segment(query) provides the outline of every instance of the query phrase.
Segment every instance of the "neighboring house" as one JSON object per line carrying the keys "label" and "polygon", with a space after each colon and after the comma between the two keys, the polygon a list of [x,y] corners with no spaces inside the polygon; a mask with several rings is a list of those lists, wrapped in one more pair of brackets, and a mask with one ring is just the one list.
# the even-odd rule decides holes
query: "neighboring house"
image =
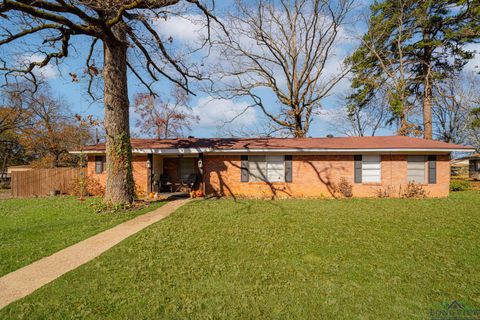
{"label": "neighboring house", "polygon": [[455,158],[457,159],[453,159],[450,161],[451,169],[451,176],[457,178],[467,179],[469,175],[469,162],[467,158],[467,160],[462,158]]}
{"label": "neighboring house", "polygon": [[[399,196],[410,180],[423,185],[431,197],[445,197],[449,194],[450,171],[450,155],[452,151],[473,152],[473,148],[444,142],[399,136],[371,137],[293,138],[226,138],[204,139],[191,138],[163,140],[149,139],[132,139],[133,165],[133,173],[137,189],[141,191],[157,191],[157,183],[162,177],[175,185],[191,176],[197,176],[196,187],[202,189],[206,195],[246,197],[313,197],[334,196],[336,188],[342,178],[353,186],[353,197],[375,197],[383,190],[388,190],[391,196]],[[105,144],[84,147],[84,151],[88,156],[88,173],[104,184],[106,179],[105,169]]]}
{"label": "neighboring house", "polygon": [[480,154],[473,154],[473,155],[465,157],[456,160],[463,162],[467,162],[468,168],[468,177],[471,179],[480,180]]}

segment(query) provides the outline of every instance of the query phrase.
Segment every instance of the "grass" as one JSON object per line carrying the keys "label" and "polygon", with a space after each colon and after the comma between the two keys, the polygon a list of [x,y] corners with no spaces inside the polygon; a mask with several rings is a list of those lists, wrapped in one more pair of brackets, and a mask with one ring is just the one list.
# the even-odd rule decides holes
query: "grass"
{"label": "grass", "polygon": [[0,276],[22,267],[100,232],[112,227],[137,215],[151,210],[157,206],[152,206],[138,210],[121,213],[97,214],[90,204],[97,199],[90,198],[85,202],[81,202],[75,197],[54,197],[50,198],[36,198],[0,200]]}
{"label": "grass", "polygon": [[0,319],[186,319],[266,319],[426,319],[430,308],[437,309],[454,299],[480,309],[480,193],[467,191],[452,194],[449,198],[420,200],[388,199],[245,201],[222,200],[192,201],[166,219],[143,230],[97,258],[0,311]]}

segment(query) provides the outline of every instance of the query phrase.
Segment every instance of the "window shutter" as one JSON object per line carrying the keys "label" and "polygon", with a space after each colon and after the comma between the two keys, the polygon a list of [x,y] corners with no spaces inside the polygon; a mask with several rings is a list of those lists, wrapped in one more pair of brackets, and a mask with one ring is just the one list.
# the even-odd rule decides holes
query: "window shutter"
{"label": "window shutter", "polygon": [[101,156],[95,156],[95,173],[97,174],[99,174],[103,173],[103,157]]}
{"label": "window shutter", "polygon": [[436,155],[429,155],[428,158],[428,183],[431,184],[436,184]]}
{"label": "window shutter", "polygon": [[241,157],[241,182],[247,182],[249,181],[248,162],[248,156],[244,155],[243,155]]}
{"label": "window shutter", "polygon": [[292,156],[290,155],[285,155],[285,182],[292,182]]}
{"label": "window shutter", "polygon": [[357,183],[362,183],[362,155],[355,155],[354,158],[354,182]]}

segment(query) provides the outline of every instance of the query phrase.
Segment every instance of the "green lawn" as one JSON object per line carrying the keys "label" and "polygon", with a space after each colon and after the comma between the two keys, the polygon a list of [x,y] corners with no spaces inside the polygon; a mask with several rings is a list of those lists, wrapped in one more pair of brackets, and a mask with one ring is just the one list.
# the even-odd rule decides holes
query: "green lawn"
{"label": "green lawn", "polygon": [[158,205],[126,213],[117,213],[99,214],[89,205],[96,200],[91,198],[84,202],[80,202],[76,197],[56,197],[54,198],[36,198],[0,200],[0,276],[15,270],[39,259],[52,254],[68,246],[80,241],[140,214],[153,209]]}
{"label": "green lawn", "polygon": [[89,263],[67,274],[25,298],[0,311],[0,318],[39,319],[238,319],[426,319],[430,308],[437,309],[454,299],[480,309],[480,192],[459,192],[446,199],[411,200],[387,199],[247,201],[219,200],[193,201],[162,221],[133,236]]}

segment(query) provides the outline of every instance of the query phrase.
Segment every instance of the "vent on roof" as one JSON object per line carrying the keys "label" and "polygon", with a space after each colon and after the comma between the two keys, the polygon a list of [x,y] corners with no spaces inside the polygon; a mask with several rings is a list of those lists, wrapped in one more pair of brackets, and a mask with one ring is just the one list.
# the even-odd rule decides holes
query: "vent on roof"
{"label": "vent on roof", "polygon": [[329,134],[325,137],[329,138],[333,138],[334,136],[335,135]]}

